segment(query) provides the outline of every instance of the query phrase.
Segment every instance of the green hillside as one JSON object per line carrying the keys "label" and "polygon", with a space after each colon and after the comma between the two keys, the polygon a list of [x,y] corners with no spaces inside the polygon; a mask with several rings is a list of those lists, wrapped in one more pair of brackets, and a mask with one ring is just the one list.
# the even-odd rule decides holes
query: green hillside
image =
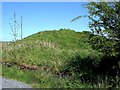
{"label": "green hillside", "polygon": [[[28,37],[23,39],[24,40],[18,41],[15,43],[15,47],[13,44],[8,45],[7,50],[4,54],[3,52],[3,60],[13,62],[21,63],[34,64],[39,66],[42,65],[47,65],[55,69],[59,69],[56,67],[63,65],[65,61],[70,59],[69,58],[73,56],[77,53],[79,53],[81,56],[82,57],[89,54],[94,53],[94,52],[90,46],[87,42],[89,36],[83,32],[76,32],[72,30],[70,30],[64,29],[66,30],[61,30],[57,31],[53,30],[54,31],[49,31],[39,32]],[[16,58],[16,60],[12,59],[15,58]],[[7,55],[5,54],[6,52],[7,54]]]}
{"label": "green hillside", "polygon": [[3,49],[2,59],[3,65],[3,71],[2,75],[5,77],[16,79],[30,84],[34,87],[47,88],[59,87],[72,88],[93,87],[91,83],[84,84],[80,79],[77,78],[81,78],[82,75],[86,75],[87,72],[90,72],[89,67],[91,60],[94,60],[91,62],[99,62],[100,58],[103,54],[98,52],[92,49],[91,45],[88,43],[90,35],[91,35],[90,32],[85,31],[81,32],[76,32],[72,30],[66,29],[60,29],[62,30],[45,31],[36,33],[21,40],[11,43],[8,44],[7,47],[3,45],[2,49]]}

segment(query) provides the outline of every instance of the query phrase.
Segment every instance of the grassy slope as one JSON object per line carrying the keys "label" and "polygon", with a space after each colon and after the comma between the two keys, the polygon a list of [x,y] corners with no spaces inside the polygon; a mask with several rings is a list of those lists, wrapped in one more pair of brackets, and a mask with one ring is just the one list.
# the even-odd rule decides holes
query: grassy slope
{"label": "grassy slope", "polygon": [[[83,58],[89,55],[94,56],[96,55],[96,51],[92,50],[91,46],[86,42],[88,39],[88,35],[82,32],[77,32],[70,30],[64,29],[66,30],[62,30],[56,31],[57,30],[50,31],[46,31],[37,33],[32,35],[28,37],[23,39],[24,40],[17,41],[15,46],[12,45],[14,44],[9,44],[6,49],[3,47],[4,52],[3,53],[3,61],[15,62],[20,63],[24,63],[34,65],[38,65],[36,66],[43,67],[52,68],[53,71],[58,71],[70,60],[69,58],[73,57],[76,53],[79,54]],[[45,72],[41,70],[39,71],[24,71],[20,70],[15,66],[11,67],[13,68],[8,68],[5,66],[3,66],[3,76],[20,80],[26,82],[30,81],[32,82],[28,82],[31,84],[35,87],[85,87],[79,81],[76,83],[68,78],[61,78],[56,76],[56,77],[50,72],[46,74]],[[12,74],[15,73],[14,75]]]}

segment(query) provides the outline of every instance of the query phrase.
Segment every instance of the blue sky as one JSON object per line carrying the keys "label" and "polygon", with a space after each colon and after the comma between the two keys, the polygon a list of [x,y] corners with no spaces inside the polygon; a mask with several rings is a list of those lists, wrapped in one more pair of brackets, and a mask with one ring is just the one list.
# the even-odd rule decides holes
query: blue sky
{"label": "blue sky", "polygon": [[71,23],[70,21],[74,18],[80,15],[87,15],[88,13],[87,9],[82,6],[82,4],[85,4],[85,2],[33,2],[35,3],[31,2],[3,2],[2,5],[2,41],[9,41],[13,39],[13,38],[10,33],[11,33],[11,31],[9,23],[13,24],[13,20],[14,10],[16,13],[16,18],[19,23],[20,21],[20,17],[23,16],[23,36],[26,37],[32,34],[36,33],[40,31],[49,30],[58,30],[62,28],[72,29],[73,30],[78,31],[82,31],[89,30],[88,25],[88,18],[82,18],[76,21]]}

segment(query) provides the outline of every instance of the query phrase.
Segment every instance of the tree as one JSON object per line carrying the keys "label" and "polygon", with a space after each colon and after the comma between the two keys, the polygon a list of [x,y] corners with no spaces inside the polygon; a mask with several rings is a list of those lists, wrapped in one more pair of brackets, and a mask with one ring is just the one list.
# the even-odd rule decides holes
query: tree
{"label": "tree", "polygon": [[[84,16],[83,17],[88,17],[90,19],[89,24],[90,29],[92,30],[93,34],[101,36],[101,38],[98,38],[98,36],[93,38],[91,38],[90,42],[94,48],[99,50],[103,52],[107,55],[117,56],[120,55],[120,51],[119,53],[120,47],[120,1],[118,2],[90,2],[84,5],[88,10],[88,15]],[[77,19],[81,18],[82,16],[78,16],[78,17],[72,20],[73,21],[77,20]],[[111,54],[108,52],[112,52]],[[94,42],[93,44],[91,43]]]}
{"label": "tree", "polygon": [[[115,56],[116,54],[119,55],[120,46],[119,45],[120,44],[120,2],[91,2],[85,5],[85,6],[89,10],[89,14],[88,17],[90,19],[89,26],[93,32],[94,34],[100,35],[107,38],[107,41],[105,41],[103,40],[104,43],[100,42],[99,44],[102,45],[102,47],[96,49],[101,49],[102,48],[102,51],[109,55],[109,53],[108,52],[112,52],[112,55],[114,55]],[[106,53],[106,51],[109,51]],[[98,39],[99,42],[99,39]],[[106,49],[108,49],[106,50]]]}
{"label": "tree", "polygon": [[91,20],[89,24],[89,26],[92,30],[94,33],[104,35],[110,39],[116,40],[120,40],[120,2],[96,2],[98,3],[94,2],[92,2],[87,4],[86,3],[85,7],[88,8],[89,12],[88,18]]}
{"label": "tree", "polygon": [[[89,26],[95,35],[96,34],[102,36],[101,38],[99,37],[98,39],[98,36],[91,38],[90,42],[94,42],[93,41],[96,43],[91,43],[95,49],[97,49],[105,54],[106,57],[111,57],[108,59],[112,58],[112,59],[111,63],[116,65],[111,66],[111,70],[116,70],[116,82],[118,83],[117,86],[115,87],[118,87],[119,83],[118,84],[119,80],[120,79],[118,79],[120,71],[120,64],[119,66],[120,62],[120,1],[118,2],[92,2],[85,5],[85,7],[89,10],[89,14],[88,17],[91,21],[89,22]],[[109,64],[110,64],[110,60],[106,63]],[[116,69],[113,69],[113,67],[116,67]],[[105,57],[104,61],[106,59]],[[114,62],[116,61],[117,63]],[[101,62],[103,62],[102,60]],[[107,72],[109,72],[108,70]],[[106,38],[103,38],[104,37]]]}
{"label": "tree", "polygon": [[[21,34],[20,35],[21,41],[23,37],[23,16],[20,17],[21,21],[20,19],[20,25],[16,19],[16,13],[14,11],[14,17],[13,20],[14,18],[13,23],[14,24],[10,23],[9,23],[12,33],[11,34],[13,37],[13,42],[15,42],[18,38],[18,34]],[[19,30],[21,31],[18,31]],[[19,32],[20,32],[21,33],[19,33]]]}
{"label": "tree", "polygon": [[20,36],[22,41],[23,35],[23,29],[22,31],[23,27],[23,22],[22,21],[23,17],[21,15],[21,19],[20,22],[21,20],[20,25],[18,22],[16,18],[16,13],[14,11],[13,23],[9,23],[10,25],[11,31],[12,31],[11,35],[13,36],[13,52],[10,53],[13,55],[13,61],[16,61],[17,58],[16,53],[17,44],[16,46],[17,43],[15,42],[17,41],[19,32],[20,32]]}
{"label": "tree", "polygon": [[14,11],[14,18],[13,23],[15,24],[11,25],[11,22],[10,24],[9,22],[10,26],[12,32],[11,34],[13,37],[13,41],[16,41],[18,36],[18,27],[16,19],[16,13]]}
{"label": "tree", "polygon": [[[115,66],[116,68],[116,81],[119,82],[118,79],[119,74],[118,76],[119,72],[120,74],[120,1],[118,1],[113,2],[90,2],[84,5],[88,10],[88,15],[85,16],[90,19],[89,24],[89,26],[94,35],[91,36],[89,41],[93,48],[94,49],[96,49],[104,54],[104,58],[100,60],[102,61],[101,62],[105,65],[107,64],[104,63],[111,64],[109,63],[114,64],[116,65],[112,66],[114,65],[111,66],[112,71]],[[72,20],[73,21],[77,20],[78,19],[82,17],[80,16],[78,16],[78,17]],[[110,60],[109,60],[106,62],[103,61],[108,59],[112,59],[110,63]],[[116,61],[117,63],[117,64],[113,62]],[[106,71],[109,72],[109,71],[110,70]],[[107,66],[103,66],[105,67]]]}

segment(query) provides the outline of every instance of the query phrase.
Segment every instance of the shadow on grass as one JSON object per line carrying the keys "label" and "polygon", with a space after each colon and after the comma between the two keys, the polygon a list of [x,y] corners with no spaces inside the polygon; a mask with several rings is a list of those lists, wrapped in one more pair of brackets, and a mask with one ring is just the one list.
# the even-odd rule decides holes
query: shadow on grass
{"label": "shadow on grass", "polygon": [[[96,62],[94,57],[93,59],[91,56],[86,56],[88,57],[81,58],[80,55],[75,55],[74,57],[70,58],[69,62],[66,64],[60,72],[60,74],[63,78],[63,76],[68,76],[74,79],[78,80],[78,79],[82,81],[80,82],[87,83],[91,83],[95,84],[102,83],[109,85],[109,86],[112,85],[112,87],[116,87],[116,85],[119,85],[119,81],[120,69],[118,66],[118,57],[111,57],[105,56],[101,57],[99,62]],[[116,78],[117,77],[119,78]],[[117,79],[119,80],[116,80]]]}

